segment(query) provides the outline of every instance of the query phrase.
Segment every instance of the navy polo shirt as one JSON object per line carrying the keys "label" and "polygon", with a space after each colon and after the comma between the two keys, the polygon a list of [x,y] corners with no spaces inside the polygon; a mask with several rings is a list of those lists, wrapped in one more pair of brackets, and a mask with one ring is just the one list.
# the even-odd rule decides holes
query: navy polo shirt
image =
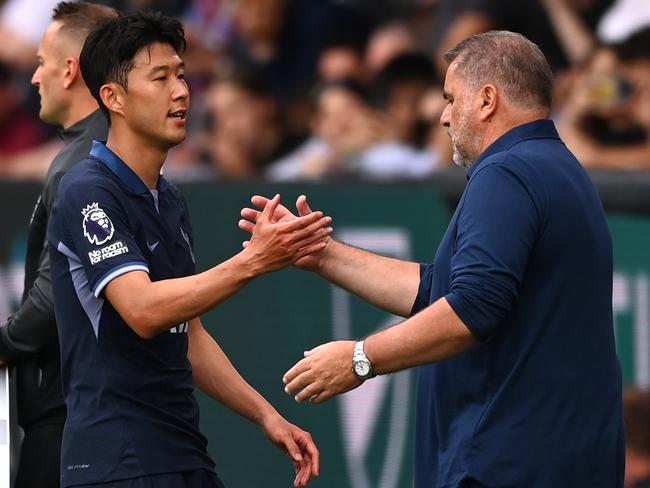
{"label": "navy polo shirt", "polygon": [[48,230],[55,308],[60,341],[62,381],[67,413],[62,449],[61,480],[64,487],[137,477],[152,474],[215,467],[207,454],[205,437],[200,433],[198,405],[193,395],[194,386],[191,366],[187,357],[188,342],[187,323],[180,324],[148,341],[137,336],[104,297],[103,290],[111,280],[129,271],[142,270],[154,281],[192,275],[195,269],[192,247],[192,232],[186,203],[180,193],[161,176],[156,191],[150,191],[134,172],[102,143],[94,141],[89,157],[66,174],[62,181]]}
{"label": "navy polo shirt", "polygon": [[421,266],[421,281],[413,313],[443,297],[479,341],[479,345],[449,360],[421,367],[418,381],[415,488],[454,488],[471,479],[488,487],[533,488],[615,488],[623,486],[624,454],[620,368],[615,349],[612,309],[612,243],[602,204],[586,172],[560,140],[551,120],[540,120],[514,128],[491,145],[469,170],[467,187],[437,251],[433,264]]}

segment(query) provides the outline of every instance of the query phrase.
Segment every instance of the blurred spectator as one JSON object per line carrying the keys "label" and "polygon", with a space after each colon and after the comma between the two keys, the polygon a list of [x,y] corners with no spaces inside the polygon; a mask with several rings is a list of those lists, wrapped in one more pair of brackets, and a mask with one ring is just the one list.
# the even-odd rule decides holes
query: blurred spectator
{"label": "blurred spectator", "polygon": [[249,68],[262,71],[272,93],[279,102],[283,103],[293,98],[313,82],[315,75],[318,55],[323,47],[324,33],[328,31],[333,19],[334,11],[329,0],[312,0],[305,2],[298,0],[240,0],[236,14],[235,29],[228,53],[236,69]]}
{"label": "blurred spectator", "polygon": [[318,58],[318,76],[321,81],[331,81],[349,78],[365,83],[367,79],[367,72],[364,60],[367,38],[367,34],[361,29],[351,29],[347,26],[340,26],[329,33],[324,47]]}
{"label": "blurred spectator", "polygon": [[364,147],[371,136],[364,128],[367,110],[363,86],[355,80],[346,79],[326,82],[315,91],[315,110],[312,119],[312,137],[288,156],[272,163],[266,175],[272,180],[286,181],[291,180],[317,180],[331,177],[346,171],[345,166],[350,158]]}
{"label": "blurred spectator", "polygon": [[[287,180],[304,179],[311,180],[339,178],[349,176],[377,179],[396,179],[425,177],[442,164],[442,157],[449,154],[444,148],[450,144],[438,120],[443,109],[441,90],[437,90],[438,102],[421,107],[425,94],[431,95],[430,87],[435,79],[433,65],[426,56],[410,54],[395,57],[379,74],[373,82],[369,100],[362,86],[353,80],[342,80],[325,83],[317,93],[315,114],[313,120],[313,137],[293,153],[272,165],[267,174],[272,180]],[[442,140],[441,133],[446,137],[443,148],[438,149],[435,145]]]}
{"label": "blurred spectator", "polygon": [[418,120],[418,109],[422,96],[428,87],[436,82],[435,68],[431,60],[425,55],[417,53],[409,53],[395,56],[379,71],[371,83],[370,92],[370,101],[373,106],[387,115],[388,121],[394,132],[394,140],[409,145],[422,146],[421,134],[417,134],[416,127]]}
{"label": "blurred spectator", "polygon": [[50,21],[50,13],[59,0],[6,0],[0,10],[0,37],[2,41],[0,45],[0,61],[26,72],[31,72],[35,66],[36,60],[36,51],[42,35]]}
{"label": "blurred spectator", "polygon": [[594,52],[589,61],[576,75],[566,103],[559,115],[558,125],[564,141],[585,166],[618,169],[637,169],[650,167],[650,57],[650,27],[630,37],[627,41],[612,47],[603,47]]}
{"label": "blurred spectator", "polygon": [[223,179],[248,179],[260,176],[269,162],[280,157],[294,149],[301,142],[286,135],[279,120],[278,107],[277,103],[261,78],[254,72],[242,71],[216,81],[205,94],[205,106],[206,128],[191,140],[196,160],[208,163],[217,177]]}
{"label": "blurred spectator", "polygon": [[365,62],[369,72],[373,75],[381,70],[394,58],[399,55],[408,53],[414,50],[414,40],[410,32],[405,24],[396,22],[392,22],[381,26],[372,32],[367,46]]}
{"label": "blurred spectator", "polygon": [[26,113],[21,105],[23,97],[13,81],[10,70],[7,66],[0,64],[0,109],[0,164],[25,151],[33,148],[44,142],[47,134],[42,124],[35,119],[32,114]]}
{"label": "blurred spectator", "polygon": [[[105,4],[122,12],[126,12],[145,9],[146,10],[160,11],[169,16],[180,16],[193,0],[95,0],[95,3]],[[209,2],[213,2],[216,0],[204,0]]]}
{"label": "blurred spectator", "polygon": [[[218,74],[218,66],[227,64],[225,52],[233,34],[235,17],[238,0],[193,0],[183,14],[182,19],[186,33],[187,45],[183,58],[186,63],[189,82],[196,85],[194,78],[198,75],[201,85],[197,88],[202,89],[204,80],[210,80]],[[196,86],[192,86],[194,95]]]}
{"label": "blurred spectator", "polygon": [[625,488],[650,488],[650,393],[635,389],[628,389],[624,392],[623,405],[623,412],[626,431],[626,455],[625,478]]}
{"label": "blurred spectator", "polygon": [[622,42],[635,32],[641,30],[650,24],[650,3],[646,0],[617,0],[603,16],[597,27],[597,31],[598,39],[604,43],[610,44]]}
{"label": "blurred spectator", "polygon": [[[554,70],[565,69],[570,65],[569,60],[541,0],[441,0],[436,20],[436,61],[441,74],[446,67],[441,55],[466,37],[476,33],[496,29],[504,29],[520,32],[532,41],[539,45]],[[572,9],[589,31],[593,32],[600,18],[608,7],[612,4],[614,0],[560,0]]]}

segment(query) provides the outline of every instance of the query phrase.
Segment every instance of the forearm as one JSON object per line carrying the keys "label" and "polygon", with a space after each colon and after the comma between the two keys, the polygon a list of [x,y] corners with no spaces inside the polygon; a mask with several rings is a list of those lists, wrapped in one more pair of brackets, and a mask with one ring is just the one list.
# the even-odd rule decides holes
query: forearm
{"label": "forearm", "polygon": [[446,359],[456,355],[477,344],[477,340],[456,314],[446,300],[442,298],[411,318],[397,325],[373,335],[367,338],[364,345],[365,352],[373,365],[374,372],[378,374],[385,374]]}
{"label": "forearm", "polygon": [[595,47],[595,39],[573,8],[567,4],[566,0],[543,0],[542,4],[545,8],[554,30],[562,46],[564,52],[572,65],[579,64],[585,60]]}
{"label": "forearm", "polygon": [[12,360],[23,355],[36,353],[46,346],[56,340],[57,335],[50,277],[49,266],[45,269],[41,268],[37,277],[25,300],[17,310],[0,329],[0,358],[7,360]]}
{"label": "forearm", "polygon": [[107,285],[105,292],[107,298],[131,328],[142,337],[150,338],[164,332],[174,326],[203,314],[235,293],[261,272],[248,262],[242,252],[208,270],[198,274],[180,278],[163,280],[152,282],[145,272],[131,272],[117,278]]}
{"label": "forearm", "polygon": [[190,324],[189,349],[188,356],[192,365],[194,378],[197,386],[200,390],[242,416],[260,425],[270,416],[278,415],[275,409],[254,389],[241,377],[220,347],[204,328],[199,320],[195,320]]}
{"label": "forearm", "polygon": [[331,282],[353,293],[368,302],[391,313],[405,317],[410,314],[418,290],[420,279],[420,269],[419,264],[381,256],[336,241],[330,240],[324,254],[318,271],[319,275]]}

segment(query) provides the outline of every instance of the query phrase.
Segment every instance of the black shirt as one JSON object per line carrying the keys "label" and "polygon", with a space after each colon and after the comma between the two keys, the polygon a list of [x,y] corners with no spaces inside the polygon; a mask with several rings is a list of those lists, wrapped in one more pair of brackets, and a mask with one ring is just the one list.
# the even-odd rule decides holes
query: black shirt
{"label": "black shirt", "polygon": [[63,423],[65,419],[65,408],[61,392],[59,350],[52,295],[50,265],[46,242],[46,232],[48,220],[61,178],[74,165],[87,157],[93,139],[105,138],[108,130],[106,120],[101,111],[97,110],[61,133],[65,146],[53,160],[47,174],[43,190],[37,201],[30,221],[25,268],[25,287],[21,306],[0,329],[0,357],[16,364],[16,382],[18,406],[18,422],[25,429],[53,423]]}

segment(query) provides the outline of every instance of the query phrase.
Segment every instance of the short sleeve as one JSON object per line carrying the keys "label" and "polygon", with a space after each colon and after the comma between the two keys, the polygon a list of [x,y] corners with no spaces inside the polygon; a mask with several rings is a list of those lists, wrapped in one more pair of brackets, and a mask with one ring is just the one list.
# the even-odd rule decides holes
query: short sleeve
{"label": "short sleeve", "polygon": [[413,316],[428,306],[432,302],[430,302],[433,280],[434,264],[420,264],[420,282],[417,295],[413,306],[411,312],[410,316]]}
{"label": "short sleeve", "polygon": [[445,298],[463,322],[479,340],[486,340],[496,333],[516,303],[527,265],[540,225],[538,208],[527,188],[527,183],[515,172],[504,164],[491,164],[479,170],[470,181],[461,205],[456,240],[451,261],[451,281],[450,292]]}
{"label": "short sleeve", "polygon": [[119,199],[119,189],[111,189],[94,185],[75,184],[67,186],[64,177],[59,197],[53,216],[61,238],[59,243],[53,243],[60,252],[80,261],[85,270],[90,289],[97,298],[111,280],[128,272],[138,270],[149,272],[148,264],[135,241],[127,211]]}

